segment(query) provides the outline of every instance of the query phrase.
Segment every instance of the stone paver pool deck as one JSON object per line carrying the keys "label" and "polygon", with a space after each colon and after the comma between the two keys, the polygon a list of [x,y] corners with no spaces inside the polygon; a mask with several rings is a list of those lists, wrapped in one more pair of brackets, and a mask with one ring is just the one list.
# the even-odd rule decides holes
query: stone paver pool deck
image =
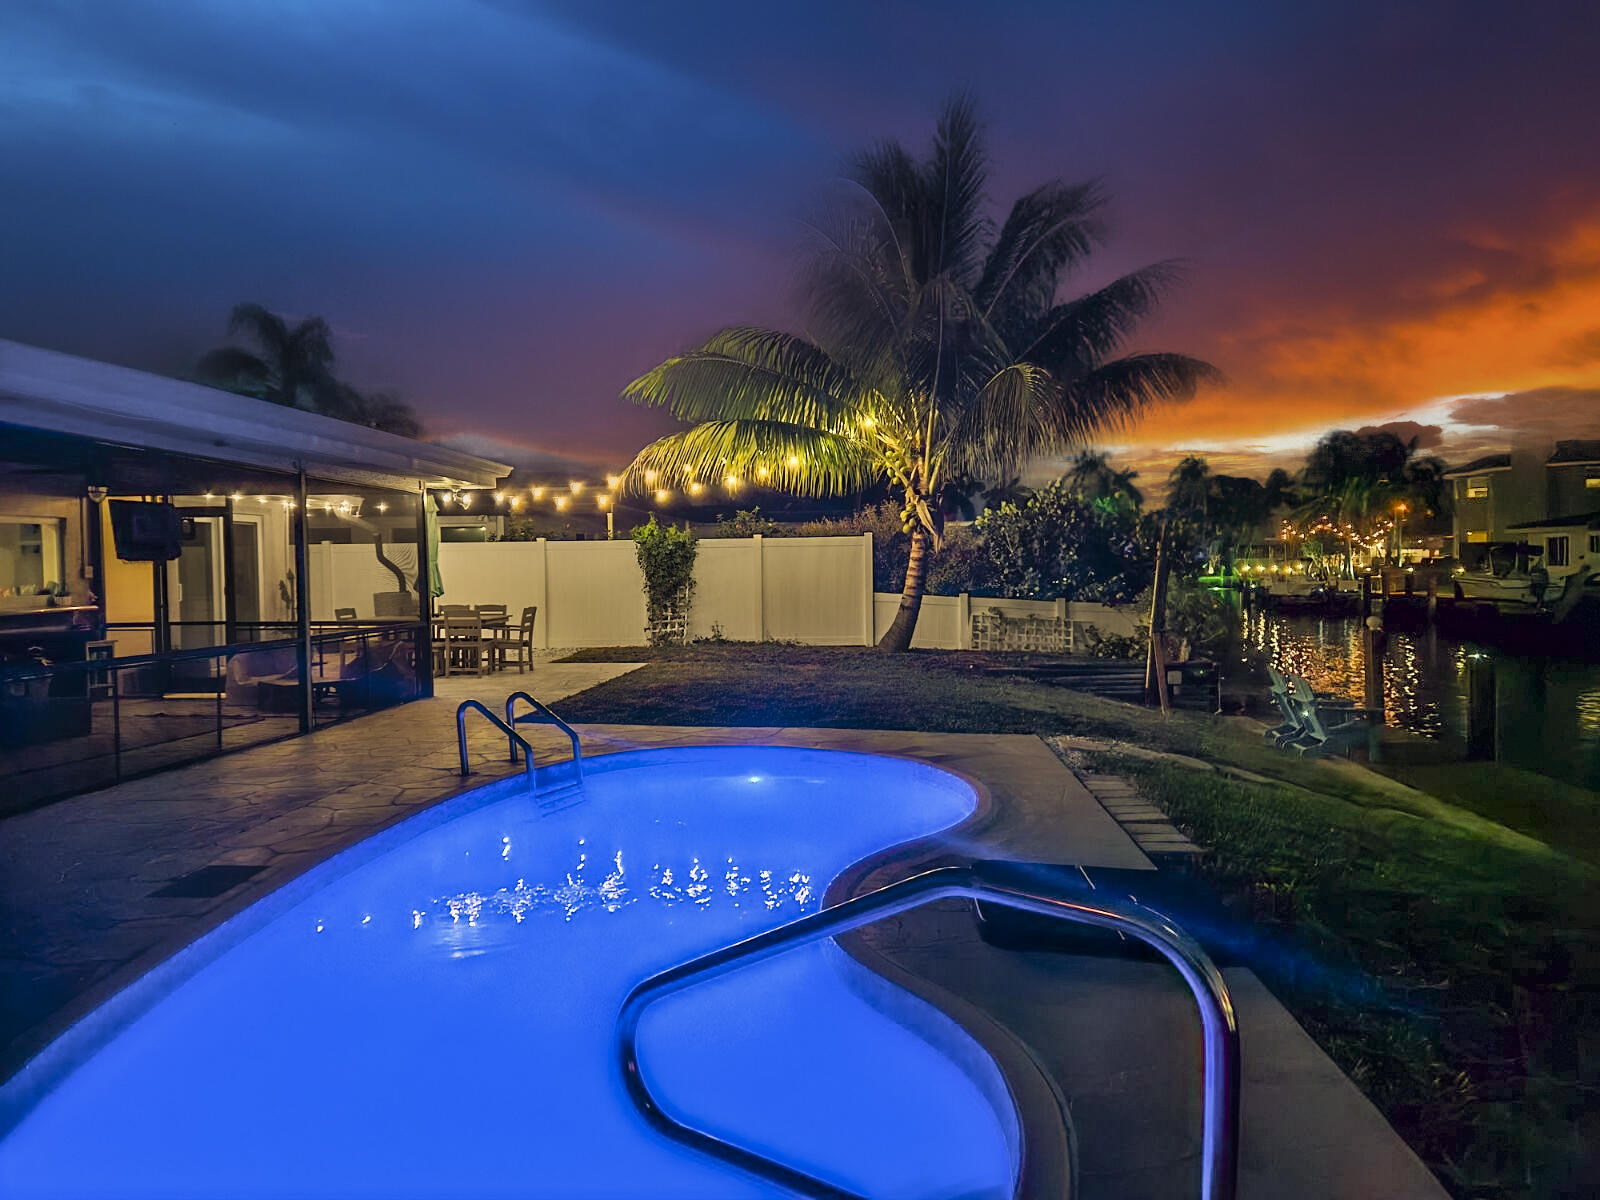
{"label": "stone paver pool deck", "polygon": [[[520,687],[551,702],[633,669],[634,665],[540,663],[527,675],[439,680],[438,696],[317,733],[110,788],[0,821],[0,1079],[7,1077],[50,1038],[159,960],[330,854],[443,799],[514,771],[486,721],[469,725],[474,776],[458,776],[454,706],[470,695],[497,709],[505,694]],[[1177,976],[1154,964],[1050,953],[1001,951],[979,941],[969,910],[958,904],[907,913],[875,934],[875,946],[901,966],[980,1007],[1031,1045],[1068,1097],[1078,1134],[1082,1196],[1123,1199],[1194,1194],[1199,1133],[1198,1020]],[[1227,970],[1242,1029],[1244,1073],[1241,1197],[1441,1197],[1445,1193],[1371,1106],[1248,970]],[[1121,826],[1038,738],[828,729],[611,726],[579,727],[586,756],[642,747],[723,744],[774,744],[870,751],[914,758],[958,772],[983,784],[994,800],[994,818],[977,833],[944,839],[940,853],[1133,869],[1151,865]],[[153,894],[207,866],[259,868],[240,884],[213,897]],[[567,757],[567,740],[551,727],[528,727],[542,759]]]}

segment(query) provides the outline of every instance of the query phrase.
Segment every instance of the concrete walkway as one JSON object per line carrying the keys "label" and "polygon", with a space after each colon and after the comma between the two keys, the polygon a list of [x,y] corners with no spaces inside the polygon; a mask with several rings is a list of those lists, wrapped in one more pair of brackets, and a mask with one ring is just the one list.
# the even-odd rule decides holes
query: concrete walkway
{"label": "concrete walkway", "polygon": [[[471,725],[472,779],[457,775],[454,705],[471,695],[495,709],[519,686],[550,702],[633,669],[634,665],[539,663],[529,674],[441,679],[437,697],[295,739],[82,796],[0,822],[0,1078],[4,1078],[67,1024],[199,934],[339,849],[440,800],[510,772],[503,741],[481,720]],[[956,904],[908,914],[878,930],[874,943],[901,964],[979,1005],[1032,1046],[1070,1099],[1079,1136],[1083,1196],[1118,1200],[1192,1194],[1198,1137],[1197,1022],[1186,990],[1173,974],[1154,964],[997,950],[979,941],[969,909]],[[1229,972],[1244,1031],[1242,1197],[1440,1197],[1444,1192],[1375,1111],[1252,975]],[[580,729],[586,756],[637,747],[702,744],[781,744],[898,754],[952,769],[983,784],[996,802],[993,820],[974,835],[956,835],[938,847],[941,854],[1133,868],[1151,865],[1117,822],[1038,738],[873,731],[589,725]],[[552,728],[528,727],[541,758],[566,755],[566,740]]]}

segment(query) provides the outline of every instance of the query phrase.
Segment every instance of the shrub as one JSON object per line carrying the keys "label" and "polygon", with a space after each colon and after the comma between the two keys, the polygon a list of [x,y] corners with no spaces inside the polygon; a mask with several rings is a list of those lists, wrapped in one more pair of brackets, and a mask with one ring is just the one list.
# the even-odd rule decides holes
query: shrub
{"label": "shrub", "polygon": [[1089,501],[1078,496],[1061,480],[1037,492],[1020,506],[1008,502],[982,513],[975,526],[982,537],[991,580],[1002,595],[1030,599],[1064,599],[1124,604],[1152,582],[1158,527],[1154,519],[1110,498]]}

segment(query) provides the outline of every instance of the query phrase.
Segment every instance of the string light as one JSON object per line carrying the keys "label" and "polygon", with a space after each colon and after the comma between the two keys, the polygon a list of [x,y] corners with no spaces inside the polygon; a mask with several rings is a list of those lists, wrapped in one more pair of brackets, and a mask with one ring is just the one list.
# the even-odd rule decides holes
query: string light
{"label": "string light", "polygon": [[770,471],[768,467],[764,465],[759,465],[756,471],[757,477],[761,479],[766,479],[770,475]]}
{"label": "string light", "polygon": [[607,487],[614,491],[620,482],[620,476],[613,474],[609,474],[605,477]]}
{"label": "string light", "polygon": [[799,468],[801,461],[798,455],[790,455],[787,461],[787,465],[791,468]]}
{"label": "string light", "polygon": [[546,489],[542,486],[536,486],[531,489],[532,500],[538,501],[543,499]]}
{"label": "string light", "polygon": [[602,493],[596,496],[597,507],[603,510],[609,506],[612,500],[611,494],[606,493]]}
{"label": "string light", "polygon": [[652,485],[658,480],[658,473],[655,469],[645,470],[644,477],[646,484]]}
{"label": "string light", "polygon": [[568,497],[564,496],[556,496],[554,499],[554,504],[557,511],[564,511],[569,503]]}
{"label": "string light", "polygon": [[585,486],[584,482],[575,480],[569,483],[570,490],[574,496],[581,494]]}

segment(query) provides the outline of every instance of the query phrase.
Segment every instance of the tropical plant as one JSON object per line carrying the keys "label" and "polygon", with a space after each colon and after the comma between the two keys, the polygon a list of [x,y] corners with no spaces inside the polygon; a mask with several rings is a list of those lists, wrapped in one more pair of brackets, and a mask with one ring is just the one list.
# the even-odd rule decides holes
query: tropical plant
{"label": "tropical plant", "polygon": [[1177,276],[1172,263],[1156,263],[1071,300],[1058,300],[1059,287],[1102,239],[1103,195],[1096,185],[1048,182],[1018,198],[997,228],[986,213],[987,162],[973,105],[961,98],[949,103],[939,120],[930,155],[921,162],[897,142],[883,142],[857,158],[851,178],[856,189],[829,221],[819,224],[803,292],[814,338],[748,326],[731,328],[636,379],[623,394],[644,405],[664,407],[691,426],[641,450],[621,482],[629,491],[750,482],[808,496],[847,495],[886,479],[893,488],[910,548],[897,617],[879,644],[890,651],[909,647],[927,580],[928,558],[944,541],[939,496],[953,478],[1007,479],[1034,455],[1062,452],[1100,431],[1124,426],[1154,405],[1185,398],[1215,371],[1196,359],[1166,352],[1117,356],[1125,340]]}
{"label": "tropical plant", "polygon": [[698,547],[694,534],[670,525],[658,525],[653,514],[647,523],[634,529],[632,535],[645,587],[647,614],[647,639],[651,646],[687,644],[688,622],[694,587],[694,568]]}
{"label": "tropical plant", "polygon": [[330,326],[322,317],[312,317],[293,324],[257,303],[240,303],[233,308],[228,327],[229,335],[244,334],[257,345],[255,351],[231,344],[207,353],[198,361],[197,374],[202,381],[224,389],[409,437],[418,437],[423,430],[419,419],[409,405],[387,393],[364,394],[334,377]]}

